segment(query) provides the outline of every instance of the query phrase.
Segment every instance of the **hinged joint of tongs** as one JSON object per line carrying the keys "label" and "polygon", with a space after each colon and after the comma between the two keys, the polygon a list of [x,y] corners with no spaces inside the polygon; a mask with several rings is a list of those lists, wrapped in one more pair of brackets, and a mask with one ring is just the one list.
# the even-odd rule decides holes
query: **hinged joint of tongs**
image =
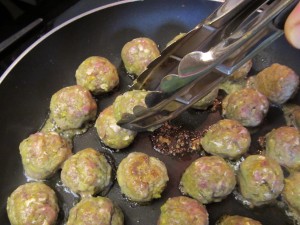
{"label": "hinged joint of tongs", "polygon": [[132,89],[145,89],[151,91],[146,97],[146,101],[148,108],[138,106],[134,108],[133,113],[125,115],[119,123],[123,127],[139,131],[148,130],[166,121],[174,118],[205,96],[230,74],[231,74],[263,48],[267,46],[283,34],[283,24],[288,14],[299,0],[228,0],[216,10],[216,11],[181,39],[170,46],[163,51],[160,57],[155,60],[149,65],[147,70],[138,77]]}

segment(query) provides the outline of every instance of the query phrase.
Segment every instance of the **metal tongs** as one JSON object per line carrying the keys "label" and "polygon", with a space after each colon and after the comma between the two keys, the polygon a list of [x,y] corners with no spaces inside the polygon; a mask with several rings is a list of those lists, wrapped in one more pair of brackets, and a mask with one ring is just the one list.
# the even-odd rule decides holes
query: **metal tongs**
{"label": "metal tongs", "polygon": [[125,128],[140,131],[151,130],[166,121],[174,118],[205,96],[227,77],[255,55],[259,51],[270,44],[283,34],[283,29],[284,23],[288,15],[300,0],[227,0],[214,12],[209,17],[199,24],[182,38],[165,49],[160,56],[149,65],[147,70],[142,73],[134,82],[132,89],[144,89],[150,91],[145,100],[147,107],[137,106],[133,109],[133,114],[125,114],[118,124]]}

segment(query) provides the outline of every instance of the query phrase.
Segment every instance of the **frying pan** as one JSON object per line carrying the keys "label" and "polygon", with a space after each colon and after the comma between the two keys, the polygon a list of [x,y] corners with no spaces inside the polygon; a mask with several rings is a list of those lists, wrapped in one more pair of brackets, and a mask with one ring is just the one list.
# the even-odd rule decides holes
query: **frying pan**
{"label": "frying pan", "polygon": [[[186,32],[207,16],[217,7],[218,3],[201,0],[146,0],[134,2],[120,2],[103,10],[96,9],[70,21],[46,35],[23,53],[5,73],[1,78],[0,93],[0,129],[0,224],[9,224],[6,212],[6,201],[11,192],[20,185],[29,181],[24,174],[18,147],[20,142],[31,134],[38,131],[47,118],[49,105],[52,94],[64,87],[75,84],[75,71],[80,63],[89,56],[98,55],[108,58],[117,67],[121,79],[119,88],[113,93],[97,96],[99,112],[112,103],[116,96],[127,90],[132,81],[126,73],[120,58],[121,47],[128,41],[134,38],[142,36],[150,37],[158,43],[162,50],[167,42],[180,32]],[[102,145],[97,135],[95,128],[90,128],[87,133],[74,137],[74,152],[90,147],[106,152],[113,157],[116,165],[131,151],[141,151],[161,159],[167,166],[170,179],[168,185],[161,198],[146,205],[136,205],[128,202],[122,195],[116,181],[107,196],[115,201],[122,209],[125,215],[126,225],[155,225],[160,212],[160,206],[170,197],[181,195],[178,189],[180,177],[183,172],[192,161],[199,157],[198,153],[179,158],[163,155],[153,150],[149,137],[149,133],[140,133],[131,146],[119,152],[113,152]],[[250,210],[231,195],[220,203],[215,203],[207,205],[210,220],[210,224],[214,224],[223,214],[237,214],[254,218],[267,225],[278,225],[293,224],[282,209],[275,206],[266,206]],[[277,62],[291,67],[300,75],[300,52],[289,46],[283,37],[254,58],[254,65],[251,73],[256,73],[272,63]],[[187,110],[177,120],[187,128],[192,129],[204,129],[221,118],[219,111],[212,113]],[[252,132],[252,145],[249,153],[255,154],[259,149],[258,138],[274,128],[285,124],[280,109],[272,107],[264,123]],[[61,184],[58,174],[46,182],[56,191],[59,198],[61,211],[58,224],[63,224],[70,208],[77,202],[78,198],[67,192]],[[292,101],[300,103],[299,94]]]}

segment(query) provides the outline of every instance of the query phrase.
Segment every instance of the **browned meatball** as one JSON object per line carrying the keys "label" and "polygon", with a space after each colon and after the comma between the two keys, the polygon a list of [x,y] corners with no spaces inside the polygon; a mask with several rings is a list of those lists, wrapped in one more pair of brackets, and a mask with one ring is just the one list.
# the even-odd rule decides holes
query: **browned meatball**
{"label": "browned meatball", "polygon": [[263,94],[272,102],[276,104],[282,104],[289,100],[292,96],[297,90],[299,83],[299,78],[297,74],[290,68],[286,66],[275,63],[265,69],[252,78],[252,84],[257,90]]}
{"label": "browned meatball", "polygon": [[60,90],[53,95],[51,99],[50,106],[50,119],[54,120],[55,125],[61,130],[77,129],[82,127],[86,123],[95,119],[97,111],[97,106],[96,102],[93,98],[89,91],[83,87],[78,85],[67,87]]}
{"label": "browned meatball", "polygon": [[115,66],[107,59],[103,57],[97,56],[93,56],[84,60],[80,65],[76,71],[75,77],[76,77],[77,84],[82,86],[86,88],[94,94],[100,94],[98,93],[108,92],[115,88],[119,83],[119,77]]}
{"label": "browned meatball", "polygon": [[160,53],[157,47],[157,44],[152,40],[148,38],[142,37],[134,39],[131,41],[126,43],[122,49],[121,54],[122,59],[124,63],[126,69],[128,73],[134,74],[138,76],[139,75],[145,70],[150,63],[151,62],[160,55]]}
{"label": "browned meatball", "polygon": [[138,202],[147,202],[153,199],[161,197],[161,194],[165,188],[168,180],[169,180],[166,167],[163,162],[156,158],[148,156],[149,155],[139,152],[133,152],[123,159],[120,164],[117,171],[117,179],[120,186],[121,190],[130,200]]}
{"label": "browned meatball", "polygon": [[170,198],[163,204],[161,208],[161,213],[157,225],[194,225],[208,225],[208,213],[205,207],[201,203],[196,200],[183,196],[176,197]]}
{"label": "browned meatball", "polygon": [[250,132],[238,122],[234,120],[224,119],[211,126],[207,131],[201,140],[201,144],[204,150],[211,154],[220,156],[224,158],[235,159],[240,157],[249,150],[251,139]]}
{"label": "browned meatball", "polygon": [[284,126],[273,130],[266,135],[266,155],[271,158],[277,161],[281,165],[289,169],[294,170],[300,170],[300,133],[298,129],[291,127]]}
{"label": "browned meatball", "polygon": [[225,216],[219,221],[218,221],[217,225],[263,225],[260,222],[250,218],[236,215],[232,216]]}
{"label": "browned meatball", "polygon": [[237,120],[244,126],[248,127],[252,127],[256,126],[260,124],[267,113],[269,108],[269,103],[266,97],[254,89],[248,88],[240,90],[226,96],[222,103],[222,112],[223,116],[229,119]]}
{"label": "browned meatball", "polygon": [[45,179],[49,177],[55,173],[62,165],[65,160],[72,155],[70,144],[69,146],[67,139],[66,140],[58,134],[54,132],[46,133],[42,132],[38,132],[29,136],[29,137],[21,142],[19,147],[25,172],[29,177],[36,179]]}
{"label": "browned meatball", "polygon": [[51,188],[46,185],[42,183],[36,182],[32,182],[34,183],[29,183],[19,186],[10,196],[7,201],[7,211],[8,215],[11,225],[55,225],[58,215],[59,209],[55,192]]}
{"label": "browned meatball", "polygon": [[227,197],[233,190],[236,184],[236,180],[234,171],[228,163],[222,158],[218,156],[206,156],[198,159],[193,162],[185,171],[181,179],[180,183],[180,187],[183,194],[187,194],[197,200],[204,204],[215,202],[219,202],[223,199]]}
{"label": "browned meatball", "polygon": [[114,116],[113,110],[112,106],[109,106],[100,113],[98,118],[96,121],[95,126],[97,130],[97,132],[100,138],[104,144],[111,148],[117,149],[121,149],[125,148],[130,145],[133,141],[137,133],[133,131],[123,128],[117,125],[117,122]]}
{"label": "browned meatball", "polygon": [[240,165],[238,173],[238,178],[239,188],[242,195],[245,199],[249,201],[250,206],[258,206],[269,203],[278,197],[283,189],[284,185],[283,180],[283,172],[279,164],[274,160],[268,157],[260,155],[251,155],[246,158]]}
{"label": "browned meatball", "polygon": [[62,169],[61,175],[61,179],[64,185],[68,187],[72,191],[79,194],[83,197],[88,197],[98,193],[102,191],[110,185],[111,179],[111,173],[112,169],[105,156],[101,153],[91,148],[87,148],[78,152],[67,160],[65,162]]}
{"label": "browned meatball", "polygon": [[120,208],[113,203],[110,199],[103,197],[97,196],[99,197],[92,197],[83,199],[73,207],[70,211],[68,220],[66,225],[124,225],[124,216]]}

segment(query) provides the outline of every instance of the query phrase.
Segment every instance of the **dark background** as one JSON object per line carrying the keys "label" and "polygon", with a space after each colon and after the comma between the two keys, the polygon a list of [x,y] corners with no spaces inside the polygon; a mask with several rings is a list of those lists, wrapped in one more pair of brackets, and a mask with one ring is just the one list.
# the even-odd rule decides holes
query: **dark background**
{"label": "dark background", "polygon": [[0,43],[4,41],[40,17],[44,21],[0,53],[0,76],[19,54],[23,51],[32,43],[48,31],[69,19],[84,12],[97,7],[117,1],[118,0],[0,0]]}

